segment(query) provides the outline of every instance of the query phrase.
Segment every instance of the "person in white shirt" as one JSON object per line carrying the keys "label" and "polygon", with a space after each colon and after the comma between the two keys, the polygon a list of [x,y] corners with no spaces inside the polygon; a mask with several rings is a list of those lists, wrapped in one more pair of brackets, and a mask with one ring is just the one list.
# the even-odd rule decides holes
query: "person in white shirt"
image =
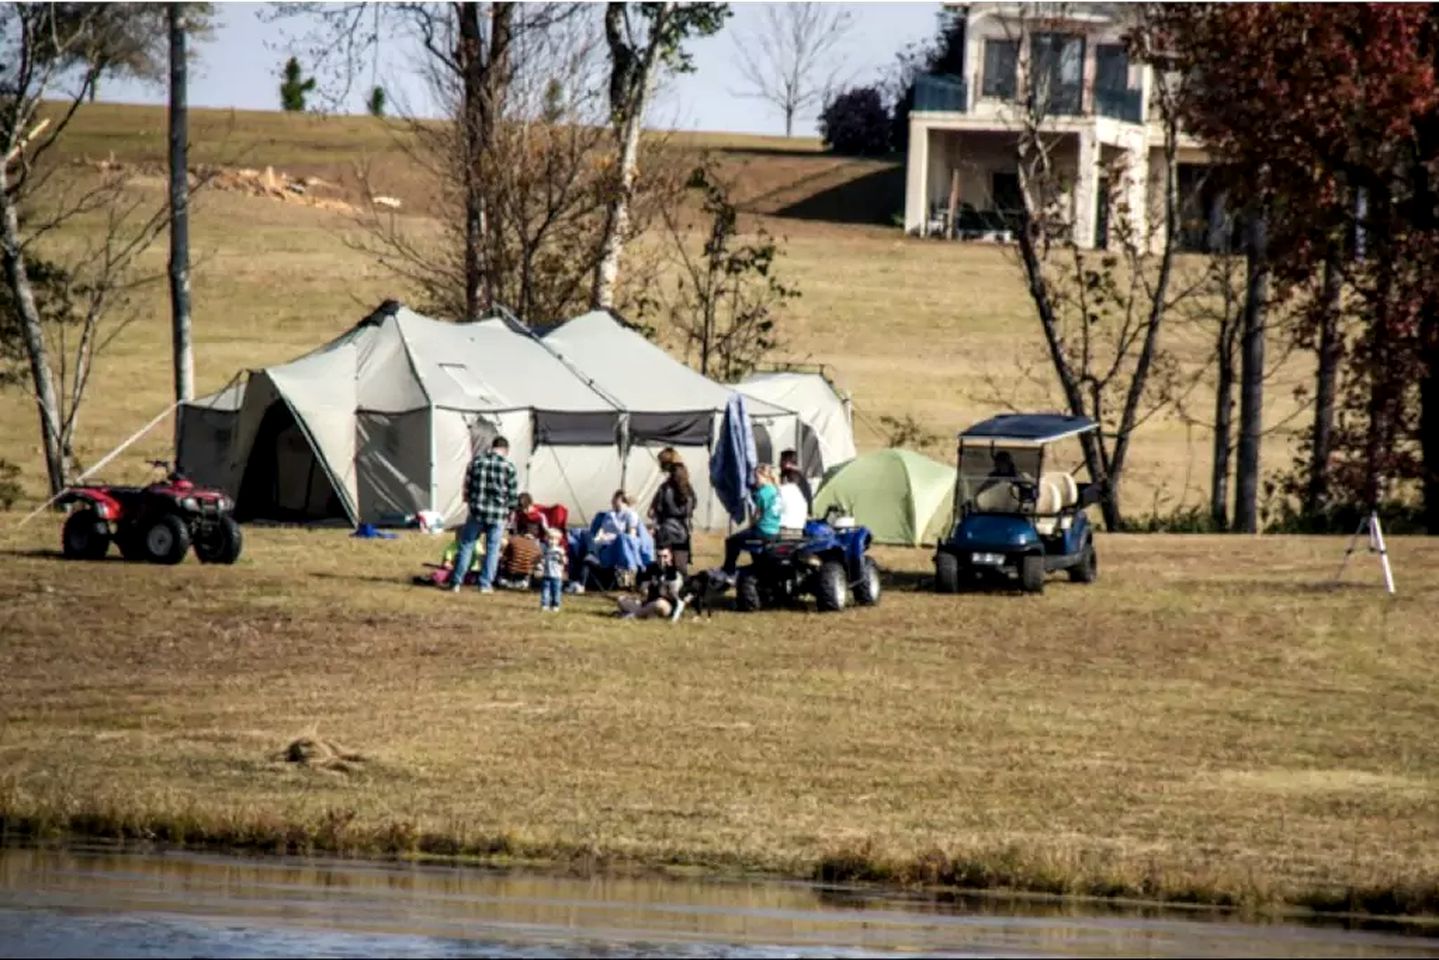
{"label": "person in white shirt", "polygon": [[781,509],[780,525],[782,530],[791,530],[802,531],[808,519],[808,502],[805,497],[800,481],[801,477],[799,471],[791,468],[783,471],[778,489]]}

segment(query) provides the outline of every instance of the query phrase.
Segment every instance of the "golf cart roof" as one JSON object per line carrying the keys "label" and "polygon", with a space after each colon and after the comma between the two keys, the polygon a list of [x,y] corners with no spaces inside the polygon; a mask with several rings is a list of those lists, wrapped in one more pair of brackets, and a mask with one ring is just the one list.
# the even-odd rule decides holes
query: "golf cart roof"
{"label": "golf cart roof", "polygon": [[959,435],[960,441],[982,441],[998,444],[1021,445],[1042,445],[1098,429],[1098,424],[1090,418],[1057,414],[1006,414],[996,416],[970,427]]}

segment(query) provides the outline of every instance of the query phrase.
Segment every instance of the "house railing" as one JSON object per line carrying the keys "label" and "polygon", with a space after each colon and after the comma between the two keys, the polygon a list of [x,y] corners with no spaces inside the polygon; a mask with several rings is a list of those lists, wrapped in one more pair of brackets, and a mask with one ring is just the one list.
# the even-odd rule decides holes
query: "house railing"
{"label": "house railing", "polygon": [[1095,87],[1094,92],[1094,99],[1096,111],[1099,115],[1131,123],[1141,123],[1142,109],[1142,90],[1134,88],[1120,89]]}
{"label": "house railing", "polygon": [[960,76],[933,74],[922,74],[915,77],[914,110],[920,112],[966,112],[968,107],[967,86],[965,80]]}
{"label": "house railing", "polygon": [[[1087,93],[1078,83],[1055,83],[1046,89],[1042,101],[1042,108],[1048,117],[1073,117],[1093,114],[1132,123],[1142,123],[1142,91],[1136,87],[1123,89],[1095,87]],[[922,113],[931,112],[969,113],[967,81],[962,77],[946,74],[922,74],[915,77],[913,111]],[[986,100],[1014,100],[1010,97],[986,98]]]}

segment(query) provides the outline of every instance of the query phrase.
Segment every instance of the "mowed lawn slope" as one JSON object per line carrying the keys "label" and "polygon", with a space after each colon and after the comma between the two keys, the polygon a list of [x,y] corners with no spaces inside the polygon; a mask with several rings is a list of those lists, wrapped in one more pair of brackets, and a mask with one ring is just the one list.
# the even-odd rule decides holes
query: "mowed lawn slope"
{"label": "mowed lawn slope", "polygon": [[[685,864],[823,875],[1252,904],[1300,903],[1414,913],[1439,908],[1439,709],[1431,687],[1439,669],[1439,545],[1415,538],[1394,543],[1401,594],[1384,596],[1371,560],[1349,571],[1349,587],[1328,589],[1341,544],[1332,538],[1102,537],[1103,579],[1090,588],[1055,579],[1043,596],[940,596],[914,590],[929,566],[924,550],[881,550],[890,586],[880,606],[836,615],[716,613],[711,620],[642,624],[609,620],[606,597],[568,597],[560,617],[541,616],[535,594],[453,595],[407,583],[440,542],[414,533],[393,542],[352,540],[339,531],[252,530],[244,559],[234,568],[64,563],[51,556],[59,526],[48,518],[0,562],[0,822],[13,831],[57,830],[295,849],[479,854]],[[365,758],[344,771],[312,769],[275,759],[286,743],[303,734],[331,740]]]}
{"label": "mowed lawn slope", "polygon": [[[1000,247],[918,240],[872,222],[875,205],[901,205],[893,164],[838,159],[819,152],[814,140],[676,133],[670,142],[679,150],[714,152],[746,208],[786,242],[779,273],[803,292],[782,321],[779,359],[823,363],[855,399],[857,438],[863,450],[885,445],[882,417],[913,418],[935,438],[927,452],[947,460],[954,431],[998,410],[996,398],[1049,409],[1060,401],[1021,372],[1029,366],[1044,379],[1043,343],[1012,251]],[[192,222],[194,326],[198,388],[216,390],[239,370],[288,360],[342,332],[388,295],[404,299],[404,286],[352,244],[361,232],[350,215],[215,189],[196,198]],[[276,169],[294,175],[322,175],[353,195],[356,164],[369,164],[379,188],[404,200],[407,222],[423,231],[425,187],[405,161],[394,123],[365,118],[197,110],[191,124],[195,162]],[[97,368],[76,451],[91,464],[168,404],[172,390],[167,292],[160,283],[141,294],[139,319],[121,334]],[[1131,451],[1126,497],[1132,513],[1200,501],[1209,463],[1207,431],[1165,414],[1145,423]],[[157,108],[99,105],[83,106],[62,147],[65,162],[109,160],[142,166],[154,202],[163,201],[164,112]],[[35,412],[22,391],[0,393],[0,457],[21,465],[27,494],[38,499],[44,486]],[[169,429],[164,426],[105,471],[109,477],[141,479],[144,459],[167,454]],[[1272,384],[1269,423],[1275,424],[1292,411],[1291,387],[1306,371],[1298,362]],[[1207,352],[1193,331],[1176,326],[1166,340],[1191,371]],[[1265,440],[1268,463],[1287,466],[1289,436],[1280,431]],[[1192,412],[1206,416],[1211,404],[1203,384],[1187,396]],[[163,275],[164,240],[146,257],[146,266]],[[62,244],[79,244],[93,220],[58,238]]]}

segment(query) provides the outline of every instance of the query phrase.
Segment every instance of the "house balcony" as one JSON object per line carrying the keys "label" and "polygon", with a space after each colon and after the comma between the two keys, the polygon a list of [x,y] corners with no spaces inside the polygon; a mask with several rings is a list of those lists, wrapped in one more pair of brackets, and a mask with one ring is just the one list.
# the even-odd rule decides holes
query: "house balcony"
{"label": "house balcony", "polygon": [[1143,91],[1137,88],[1119,89],[1096,87],[1094,91],[1094,101],[1095,111],[1098,115],[1130,123],[1142,123]]}
{"label": "house balcony", "polygon": [[952,75],[922,74],[915,77],[914,98],[914,110],[918,112],[940,112],[963,113],[968,111],[968,91],[964,78]]}
{"label": "house balcony", "polygon": [[[1066,119],[1098,116],[1130,123],[1141,123],[1143,114],[1143,92],[1137,88],[1120,89],[1096,87],[1086,91],[1078,84],[1055,84],[1048,90],[1043,110],[1048,117]],[[969,85],[963,77],[953,75],[923,74],[915,77],[914,113],[957,113],[997,118],[996,110],[1015,103],[1016,96],[1012,90],[1006,95],[981,97],[973,106],[969,100]]]}

